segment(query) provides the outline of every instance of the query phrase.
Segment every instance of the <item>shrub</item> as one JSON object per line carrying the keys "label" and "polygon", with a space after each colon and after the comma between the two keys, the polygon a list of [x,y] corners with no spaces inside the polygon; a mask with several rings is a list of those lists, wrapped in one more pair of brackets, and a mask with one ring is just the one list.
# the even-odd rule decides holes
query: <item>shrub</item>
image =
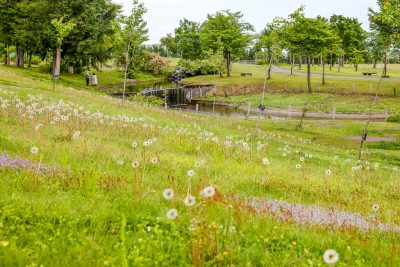
{"label": "shrub", "polygon": [[217,73],[219,68],[215,69],[213,63],[209,60],[189,60],[183,59],[179,61],[177,68],[178,69],[186,76],[191,76],[204,75],[213,74],[215,70]]}
{"label": "shrub", "polygon": [[399,123],[400,123],[400,114],[394,114],[396,115],[392,115],[388,118],[388,122]]}

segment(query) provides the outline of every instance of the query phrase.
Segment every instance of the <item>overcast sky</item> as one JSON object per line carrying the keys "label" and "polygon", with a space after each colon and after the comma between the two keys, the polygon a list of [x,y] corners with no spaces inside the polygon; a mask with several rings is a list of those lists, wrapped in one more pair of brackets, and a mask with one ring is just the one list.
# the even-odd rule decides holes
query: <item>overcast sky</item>
{"label": "overcast sky", "polygon": [[[244,15],[244,20],[253,24],[258,32],[269,22],[276,16],[286,17],[296,9],[302,5],[306,5],[306,15],[312,17],[320,16],[329,17],[333,14],[338,14],[359,19],[365,29],[369,29],[368,16],[368,8],[371,7],[377,11],[377,0],[142,0],[148,10],[145,18],[148,23],[150,41],[149,39],[148,43],[159,43],[160,38],[173,31],[179,24],[179,20],[185,17],[190,20],[201,22],[205,20],[206,15],[221,10],[241,11]],[[129,14],[132,7],[132,0],[113,0],[114,2],[124,5],[124,14]]]}

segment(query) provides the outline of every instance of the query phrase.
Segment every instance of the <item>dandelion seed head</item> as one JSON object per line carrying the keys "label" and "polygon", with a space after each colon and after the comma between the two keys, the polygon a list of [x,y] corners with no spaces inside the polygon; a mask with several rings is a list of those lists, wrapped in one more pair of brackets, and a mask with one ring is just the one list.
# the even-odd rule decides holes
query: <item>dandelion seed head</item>
{"label": "dandelion seed head", "polygon": [[326,176],[330,176],[332,173],[332,171],[330,170],[326,170],[325,172]]}
{"label": "dandelion seed head", "polygon": [[132,166],[134,169],[139,167],[140,166],[140,162],[138,160],[134,160],[132,163]]}
{"label": "dandelion seed head", "polygon": [[335,250],[331,249],[327,250],[326,250],[323,256],[325,263],[330,264],[335,264],[339,259],[339,255]]}
{"label": "dandelion seed head", "polygon": [[164,199],[168,200],[172,200],[174,197],[174,190],[171,188],[169,188],[163,191],[163,195]]}
{"label": "dandelion seed head", "polygon": [[195,205],[196,203],[196,198],[194,196],[188,195],[184,200],[184,202],[185,206],[190,207]]}
{"label": "dandelion seed head", "polygon": [[206,198],[209,198],[214,196],[215,194],[215,188],[213,186],[209,186],[205,188],[204,188],[202,192],[201,193],[202,196]]}
{"label": "dandelion seed head", "polygon": [[189,170],[187,173],[188,176],[191,177],[195,176],[195,174],[194,170]]}
{"label": "dandelion seed head", "polygon": [[172,220],[176,219],[178,215],[178,211],[175,209],[171,209],[167,211],[166,217],[171,220]]}
{"label": "dandelion seed head", "polygon": [[31,154],[35,154],[34,155],[38,153],[39,149],[36,147],[32,147],[30,150]]}

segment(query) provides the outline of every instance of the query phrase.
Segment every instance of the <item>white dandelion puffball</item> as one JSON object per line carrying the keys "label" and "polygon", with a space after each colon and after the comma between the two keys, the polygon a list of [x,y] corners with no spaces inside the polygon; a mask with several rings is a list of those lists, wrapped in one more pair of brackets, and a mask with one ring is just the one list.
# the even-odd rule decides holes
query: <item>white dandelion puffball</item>
{"label": "white dandelion puffball", "polygon": [[296,169],[301,169],[301,165],[299,164],[297,164],[296,167]]}
{"label": "white dandelion puffball", "polygon": [[39,125],[35,126],[34,130],[37,131],[41,130],[39,129],[44,125],[41,124],[37,124]]}
{"label": "white dandelion puffball", "polygon": [[137,143],[136,141],[133,141],[131,145],[133,148],[136,148],[138,144]]}
{"label": "white dandelion puffball", "polygon": [[339,255],[335,250],[331,249],[330,249],[326,251],[325,252],[323,256],[323,260],[324,258],[325,263],[330,264],[335,264],[339,259]]}
{"label": "white dandelion puffball", "polygon": [[39,149],[36,147],[32,147],[30,150],[31,153],[35,155],[36,154],[38,153]]}
{"label": "white dandelion puffball", "polygon": [[325,174],[327,175],[325,176],[329,176],[333,173],[332,172],[331,170],[326,170]]}
{"label": "white dandelion puffball", "polygon": [[164,199],[168,200],[172,200],[174,196],[174,190],[171,188],[167,188],[169,189],[164,190],[163,195]]}
{"label": "white dandelion puffball", "polygon": [[374,204],[372,208],[374,212],[377,212],[379,210],[380,206],[378,204]]}
{"label": "white dandelion puffball", "polygon": [[132,167],[134,168],[138,168],[140,165],[139,161],[138,160],[134,160],[132,163]]}
{"label": "white dandelion puffball", "polygon": [[184,202],[185,206],[190,207],[195,205],[196,204],[196,200],[194,196],[188,195],[184,200]]}
{"label": "white dandelion puffball", "polygon": [[143,144],[144,147],[148,147],[150,145],[146,140]]}
{"label": "white dandelion puffball", "polygon": [[187,174],[189,177],[193,177],[195,174],[196,173],[192,170],[189,170],[187,173]]}
{"label": "white dandelion puffball", "polygon": [[286,157],[287,155],[287,153],[282,153],[282,157]]}
{"label": "white dandelion puffball", "polygon": [[73,134],[72,138],[74,139],[78,139],[79,138],[81,133],[79,131],[75,131]]}
{"label": "white dandelion puffball", "polygon": [[198,145],[196,148],[196,151],[200,151],[200,147]]}
{"label": "white dandelion puffball", "polygon": [[215,194],[215,188],[213,186],[209,186],[205,188],[204,188],[201,194],[203,197],[208,198],[213,197]]}
{"label": "white dandelion puffball", "polygon": [[171,209],[167,211],[166,217],[171,220],[172,220],[176,219],[178,215],[178,211],[175,209]]}
{"label": "white dandelion puffball", "polygon": [[157,164],[158,163],[158,159],[155,157],[154,156],[151,160],[152,165],[153,164]]}
{"label": "white dandelion puffball", "polygon": [[263,163],[264,165],[268,165],[269,163],[269,159],[267,158],[263,158]]}
{"label": "white dandelion puffball", "polygon": [[123,165],[124,164],[124,160],[120,159],[116,161],[117,165]]}
{"label": "white dandelion puffball", "polygon": [[304,162],[305,160],[304,156],[303,158],[302,156],[300,159],[301,162]]}

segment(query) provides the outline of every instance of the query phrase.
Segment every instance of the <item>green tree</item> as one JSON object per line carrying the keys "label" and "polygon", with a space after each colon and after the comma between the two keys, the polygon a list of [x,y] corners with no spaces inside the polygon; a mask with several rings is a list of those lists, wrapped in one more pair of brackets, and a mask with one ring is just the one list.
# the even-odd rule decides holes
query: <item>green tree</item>
{"label": "green tree", "polygon": [[375,11],[370,8],[369,11],[369,17],[371,25],[371,29],[377,32],[379,37],[378,38],[383,42],[384,56],[384,67],[383,76],[387,77],[388,52],[393,44],[398,43],[400,39],[400,6],[398,0],[378,0],[378,4],[380,9],[379,11]]}
{"label": "green tree", "polygon": [[71,21],[67,22],[63,22],[64,18],[59,18],[61,19],[53,19],[51,22],[55,30],[54,33],[56,37],[56,47],[55,54],[53,62],[52,74],[54,78],[58,79],[60,75],[61,65],[61,47],[65,38],[66,37],[71,33],[73,29],[76,25],[75,23]]}
{"label": "green tree", "polygon": [[241,53],[248,45],[253,38],[250,32],[254,31],[254,27],[250,24],[242,20],[243,14],[240,12],[232,12],[228,10],[224,10],[212,15],[209,14],[206,21],[202,24],[201,31],[201,39],[205,49],[206,50],[210,49],[217,52],[222,47],[226,64],[228,78],[230,76],[231,62],[233,56],[239,56]]}
{"label": "green tree", "polygon": [[186,19],[182,19],[184,20],[180,20],[180,26],[175,29],[175,42],[177,51],[179,52],[182,58],[187,59],[195,60],[200,58],[202,54],[202,47],[200,33],[200,24]]}
{"label": "green tree", "polygon": [[330,45],[334,36],[329,26],[326,22],[326,20],[320,17],[316,18],[306,18],[304,15],[304,9],[302,6],[292,14],[291,13],[289,22],[284,30],[284,35],[287,42],[294,50],[306,56],[307,62],[307,81],[309,94],[312,92],[311,81],[311,57],[314,55],[319,54]]}
{"label": "green tree", "polygon": [[272,62],[278,60],[282,56],[283,44],[282,39],[283,41],[283,26],[285,21],[280,18],[275,18],[272,23],[267,24],[265,28],[261,33],[257,41],[255,46],[260,49],[264,49],[266,56],[266,62],[265,62],[268,66],[268,74],[267,79],[271,79],[271,74]]}

